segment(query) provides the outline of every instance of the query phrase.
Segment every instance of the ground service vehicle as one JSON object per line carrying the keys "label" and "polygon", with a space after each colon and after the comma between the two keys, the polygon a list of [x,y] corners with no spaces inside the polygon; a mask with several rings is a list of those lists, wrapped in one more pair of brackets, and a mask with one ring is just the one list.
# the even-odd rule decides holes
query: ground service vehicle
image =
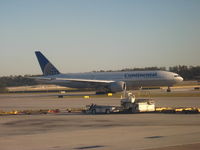
{"label": "ground service vehicle", "polygon": [[106,106],[102,105],[90,104],[92,105],[87,105],[86,108],[86,113],[90,113],[95,114],[100,113],[109,114],[115,112],[119,112],[119,111],[116,106]]}
{"label": "ground service vehicle", "polygon": [[86,107],[86,111],[84,112],[89,113],[95,114],[98,113],[104,113],[106,114],[118,112],[125,113],[131,113],[148,112],[154,112],[155,110],[155,104],[153,100],[149,99],[135,99],[135,96],[131,93],[126,93],[125,98],[123,99],[121,99],[121,106],[115,106],[97,105],[93,104],[91,105],[87,105]]}
{"label": "ground service vehicle", "polygon": [[155,110],[155,105],[154,101],[153,101],[150,99],[136,99],[134,103],[127,101],[124,100],[124,102],[122,99],[121,104],[122,109],[121,107],[121,109],[125,112],[137,113],[142,112],[154,112]]}

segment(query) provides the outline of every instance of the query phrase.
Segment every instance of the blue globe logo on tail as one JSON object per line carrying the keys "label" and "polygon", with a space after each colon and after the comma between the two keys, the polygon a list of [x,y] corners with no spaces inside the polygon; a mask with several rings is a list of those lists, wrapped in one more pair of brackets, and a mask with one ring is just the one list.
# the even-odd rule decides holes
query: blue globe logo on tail
{"label": "blue globe logo on tail", "polygon": [[44,75],[54,75],[59,74],[59,71],[50,63],[49,63],[45,65],[44,72],[43,71]]}

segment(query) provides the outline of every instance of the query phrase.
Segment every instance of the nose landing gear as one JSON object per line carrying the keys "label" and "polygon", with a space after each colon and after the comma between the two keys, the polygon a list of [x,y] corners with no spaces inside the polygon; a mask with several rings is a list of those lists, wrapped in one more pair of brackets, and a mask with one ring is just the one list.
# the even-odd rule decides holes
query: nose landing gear
{"label": "nose landing gear", "polygon": [[171,88],[169,86],[167,89],[167,92],[171,92]]}

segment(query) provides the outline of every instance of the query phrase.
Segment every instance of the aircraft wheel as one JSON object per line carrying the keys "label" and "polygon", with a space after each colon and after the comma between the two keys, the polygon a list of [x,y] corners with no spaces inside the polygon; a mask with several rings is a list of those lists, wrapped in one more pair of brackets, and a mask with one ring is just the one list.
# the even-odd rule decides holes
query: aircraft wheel
{"label": "aircraft wheel", "polygon": [[169,87],[168,86],[167,92],[171,92],[171,88]]}

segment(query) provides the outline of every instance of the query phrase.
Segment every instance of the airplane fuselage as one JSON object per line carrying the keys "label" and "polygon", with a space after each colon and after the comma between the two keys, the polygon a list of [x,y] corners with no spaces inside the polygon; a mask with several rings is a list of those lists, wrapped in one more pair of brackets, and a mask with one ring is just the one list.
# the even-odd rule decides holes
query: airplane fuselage
{"label": "airplane fuselage", "polygon": [[[172,72],[162,71],[131,71],[127,72],[100,72],[80,73],[60,74],[51,76],[52,79],[57,78],[70,78],[82,79],[97,80],[110,80],[118,82],[118,81],[122,81],[126,83],[126,87],[129,89],[137,87],[156,86],[172,86],[177,83],[182,81],[184,79],[177,74]],[[50,80],[52,81],[48,81],[48,83],[55,84],[63,86],[65,86],[73,88],[96,88],[96,84],[91,84],[76,82],[67,81],[59,80]]]}

